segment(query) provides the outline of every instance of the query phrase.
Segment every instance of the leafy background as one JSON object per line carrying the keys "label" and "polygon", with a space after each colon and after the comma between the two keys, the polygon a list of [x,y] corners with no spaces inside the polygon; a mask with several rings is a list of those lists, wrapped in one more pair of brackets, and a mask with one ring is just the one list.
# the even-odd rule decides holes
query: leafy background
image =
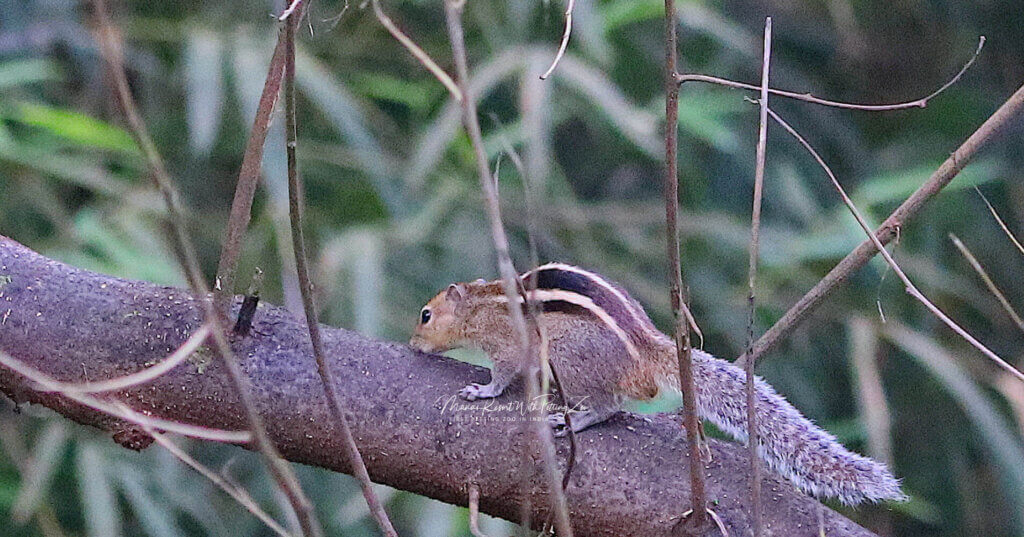
{"label": "leafy background", "polygon": [[[527,231],[532,218],[541,259],[584,264],[622,283],[645,304],[658,326],[670,328],[660,192],[662,4],[659,0],[578,0],[570,51],[550,81],[538,81],[562,32],[562,2],[479,2],[467,6],[469,50],[489,155],[499,172],[505,215],[519,267],[528,264]],[[405,340],[421,303],[448,282],[496,276],[470,147],[444,89],[389,36],[365,6],[322,0],[315,2],[299,45],[300,160],[307,190],[308,228],[323,320],[377,337]],[[919,98],[949,80],[985,34],[988,46],[965,78],[923,109],[880,113],[844,111],[776,99],[773,106],[819,149],[870,219],[878,223],[1024,80],[1024,14],[1015,0],[953,2],[942,0],[679,0],[683,69],[747,81],[758,80],[762,17],[774,16],[773,85],[842,100],[883,104]],[[844,511],[883,535],[1024,535],[1024,392],[923,310],[876,259],[762,362],[759,371],[800,409],[856,449],[890,461],[913,500],[905,504]],[[0,1],[0,232],[70,264],[120,276],[183,286],[162,224],[164,209],[107,87],[86,5],[64,0]],[[125,35],[132,90],[183,194],[204,268],[212,276],[242,153],[269,59],[280,2],[130,2],[114,3],[115,19]],[[0,533],[7,535],[270,535],[253,517],[157,447],[138,454],[118,448],[104,436],[32,407],[17,412],[6,402],[0,414]],[[745,273],[757,110],[733,90],[687,84],[680,100],[680,164],[685,276],[708,350],[724,358],[741,354],[745,336]],[[978,185],[1016,233],[1024,217],[1024,124],[1018,120],[902,231],[894,256],[926,294],[985,343],[1019,367],[1021,334],[946,236],[954,232],[970,247],[1013,304],[1024,304],[1020,256],[971,187]],[[814,162],[778,128],[770,128],[757,330],[762,331],[861,239],[861,233]],[[242,283],[257,265],[268,273],[263,296],[300,310],[287,229],[283,123],[279,117],[268,139],[263,178],[242,260]],[[351,478],[301,466],[300,475],[330,533],[376,534]],[[466,535],[466,510],[381,487],[401,535]],[[184,442],[199,459],[245,486],[261,504],[288,524],[287,510],[255,457],[236,449]],[[416,0],[383,4],[398,24],[448,70],[452,64],[439,3]],[[859,398],[865,362],[879,368],[891,430],[870,433],[863,416],[883,401]],[[511,525],[487,519],[485,530],[508,535]],[[524,183],[530,185],[536,209],[527,213]],[[645,409],[665,410],[675,402],[659,401]]]}

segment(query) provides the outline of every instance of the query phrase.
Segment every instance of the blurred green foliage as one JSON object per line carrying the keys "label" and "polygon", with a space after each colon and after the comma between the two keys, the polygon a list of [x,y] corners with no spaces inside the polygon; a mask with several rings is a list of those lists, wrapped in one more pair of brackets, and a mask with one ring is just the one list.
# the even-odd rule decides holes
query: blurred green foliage
{"label": "blurred green foliage", "polygon": [[[528,263],[527,230],[532,218],[541,259],[580,263],[621,282],[646,305],[659,327],[669,328],[661,193],[662,9],[661,0],[578,0],[570,51],[549,81],[539,82],[562,32],[562,2],[468,2],[466,20],[475,87],[489,154],[499,173],[505,216],[518,266]],[[314,3],[298,48],[300,159],[306,186],[309,234],[323,320],[378,337],[405,340],[421,303],[450,281],[496,276],[471,150],[446,91],[359,4],[325,0]],[[774,16],[773,86],[841,100],[883,104],[916,99],[943,84],[967,60],[980,34],[988,37],[987,49],[963,79],[923,109],[877,113],[843,111],[775,98],[772,105],[822,153],[866,215],[877,224],[1024,80],[1024,14],[1015,0],[981,2],[848,0],[679,0],[683,69],[745,81],[759,79],[762,17]],[[847,321],[855,316],[871,319],[880,339],[877,358],[890,412],[895,471],[914,500],[906,504],[845,512],[879,532],[903,535],[1024,535],[1024,494],[1021,391],[904,293],[898,281],[876,259],[760,365],[760,372],[801,409],[857,450],[867,451]],[[70,264],[120,276],[183,285],[165,232],[163,207],[106,85],[86,5],[65,0],[0,1],[0,232]],[[205,271],[212,275],[244,146],[266,71],[281,2],[132,2],[114,2],[115,18],[125,34],[132,91],[182,193]],[[13,414],[7,405],[0,416],[0,516],[4,535],[270,535],[253,517],[157,447],[138,455],[36,408]],[[707,350],[725,358],[740,354],[745,340],[745,273],[757,111],[737,91],[688,84],[682,90],[680,156],[684,271]],[[1016,233],[1024,220],[1024,123],[1018,119],[915,220],[903,226],[894,256],[929,297],[993,349],[1020,367],[1020,333],[946,238],[950,231],[963,238],[1014,305],[1024,304],[1024,288],[1018,286],[1022,260],[970,186],[980,186]],[[763,331],[863,237],[816,164],[775,126],[770,128],[756,331]],[[264,297],[300,310],[288,234],[282,120],[278,117],[268,138],[263,178],[242,260],[239,290],[257,265],[267,272]],[[348,477],[300,467],[303,483],[332,534],[376,534],[354,482]],[[381,487],[401,535],[467,535],[465,510]],[[234,448],[188,443],[197,458],[231,476],[285,525],[292,523],[257,459]],[[439,3],[417,0],[383,4],[395,21],[447,70],[451,57]],[[895,341],[891,328],[904,326],[920,339]],[[508,534],[510,526],[488,520],[491,533]],[[671,400],[643,407],[663,411]]]}

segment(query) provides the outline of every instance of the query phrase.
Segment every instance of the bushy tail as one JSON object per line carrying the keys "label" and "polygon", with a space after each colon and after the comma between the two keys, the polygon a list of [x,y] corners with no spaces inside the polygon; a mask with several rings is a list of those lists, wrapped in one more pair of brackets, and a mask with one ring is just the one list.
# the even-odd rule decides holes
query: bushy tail
{"label": "bushy tail", "polygon": [[[906,500],[897,480],[883,464],[849,451],[838,442],[834,436],[815,425],[759,377],[755,376],[759,438],[759,452],[770,468],[790,479],[802,490],[819,497],[835,497],[845,504],[854,505],[865,501]],[[702,351],[693,349],[694,374],[698,398],[698,414],[740,441],[747,441],[745,371]],[[669,341],[660,361],[659,384],[678,391],[677,364],[674,345]]]}

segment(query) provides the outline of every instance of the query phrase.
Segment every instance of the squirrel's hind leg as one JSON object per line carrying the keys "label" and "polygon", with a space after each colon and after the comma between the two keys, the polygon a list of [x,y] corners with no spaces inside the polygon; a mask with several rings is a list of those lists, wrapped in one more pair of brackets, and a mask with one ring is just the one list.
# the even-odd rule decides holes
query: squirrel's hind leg
{"label": "squirrel's hind leg", "polygon": [[[583,402],[582,406],[587,406],[582,410],[574,410],[569,414],[573,432],[579,432],[587,428],[605,421],[615,414],[620,409],[621,401],[616,397],[609,395],[609,397],[603,397],[597,400]],[[567,432],[564,413],[559,412],[548,415],[548,421],[557,436],[565,436]]]}

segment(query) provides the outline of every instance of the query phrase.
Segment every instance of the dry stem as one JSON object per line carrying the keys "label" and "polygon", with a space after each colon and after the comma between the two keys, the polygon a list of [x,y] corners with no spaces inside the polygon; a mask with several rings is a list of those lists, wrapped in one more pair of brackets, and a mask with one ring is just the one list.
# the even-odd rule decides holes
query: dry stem
{"label": "dry stem", "polygon": [[693,518],[686,521],[697,527],[703,527],[707,519],[705,486],[700,453],[703,439],[698,439],[697,397],[693,375],[688,316],[680,311],[688,311],[682,280],[680,244],[677,221],[678,209],[678,108],[679,86],[675,81],[677,74],[677,20],[675,0],[665,0],[665,65],[664,69],[666,100],[664,192],[666,207],[666,232],[669,268],[671,303],[675,321],[674,337],[677,348],[680,386],[683,397],[684,426],[687,434],[690,462],[689,467]]}
{"label": "dry stem", "polygon": [[988,144],[997,132],[1002,128],[1024,108],[1024,86],[1022,86],[993,114],[933,173],[929,179],[894,211],[889,216],[873,234],[872,238],[864,241],[841,261],[777,321],[771,328],[756,341],[752,350],[739,358],[735,363],[740,366],[748,359],[756,360],[786,337],[817,306],[856,271],[862,267],[882,249],[875,244],[875,239],[884,246],[895,237],[899,227],[905,225],[963,169],[984,146]]}
{"label": "dry stem", "polygon": [[[518,277],[510,257],[507,238],[502,224],[496,184],[491,175],[477,115],[476,104],[469,90],[468,65],[461,18],[465,0],[445,0],[444,4],[447,24],[455,63],[458,85],[462,91],[462,106],[464,125],[473,147],[477,163],[479,179],[485,197],[492,237],[497,254],[499,268],[513,326],[517,335],[523,364],[530,364],[525,375],[528,401],[535,401],[540,394],[538,383],[540,368],[533,366],[534,360],[530,348],[530,337],[523,312],[519,306]],[[531,420],[541,453],[558,535],[572,537],[572,532],[565,496],[560,482],[551,431],[544,420]]]}
{"label": "dry stem", "polygon": [[358,450],[346,417],[346,409],[336,388],[337,384],[326,362],[313,295],[313,288],[308,269],[308,259],[305,247],[301,220],[303,199],[296,156],[297,136],[295,93],[295,30],[298,25],[298,17],[291,17],[285,23],[285,85],[286,145],[289,203],[289,211],[297,271],[306,321],[318,372],[334,418],[340,431],[347,458],[358,481],[371,514],[384,535],[388,537],[398,537],[396,532],[374,491],[364,462]]}
{"label": "dry stem", "polygon": [[275,481],[287,497],[298,518],[304,535],[314,537],[322,536],[322,530],[310,503],[290,466],[279,457],[275,448],[270,442],[260,417],[256,410],[247,383],[225,337],[218,312],[209,296],[209,290],[198,266],[192,242],[186,231],[185,220],[177,200],[179,196],[160,155],[137,109],[129,88],[124,68],[120,35],[110,19],[104,0],[94,0],[95,14],[98,20],[101,51],[108,66],[119,102],[135,138],[143,150],[152,176],[163,196],[168,212],[182,266],[192,287],[200,297],[219,353],[243,404],[256,447],[264,457],[269,470]]}
{"label": "dry stem", "polygon": [[564,55],[566,51],[571,33],[572,25],[572,15],[574,8],[575,0],[568,0],[565,15],[565,26],[562,38],[558,50],[554,59],[549,67],[544,73],[538,77],[542,80],[546,80],[553,73],[559,62]]}
{"label": "dry stem", "polygon": [[[982,35],[974,53],[957,74],[947,82],[927,96],[913,101],[886,105],[870,105],[841,102],[818,98],[808,93],[801,93],[772,89],[767,90],[771,93],[777,95],[831,107],[869,111],[888,111],[912,108],[924,108],[930,100],[940,94],[958,81],[973,64],[980,53],[986,40]],[[739,89],[761,91],[762,87],[712,76],[695,74],[679,74],[674,78],[678,84],[694,81],[711,83]]]}
{"label": "dry stem", "polygon": [[264,146],[278,98],[283,77],[284,57],[284,31],[280,33],[270,63],[256,113],[244,153],[230,212],[226,233],[222,246],[214,288],[219,291],[217,298],[218,308],[223,314],[227,315],[229,298],[234,295],[234,284],[238,259],[240,255],[242,240],[250,220],[253,200],[259,182]]}
{"label": "dry stem", "polygon": [[921,293],[895,261],[878,238],[874,234],[831,170],[816,151],[790,126],[769,108],[769,114],[786,130],[800,142],[826,172],[848,208],[886,262],[905,285],[906,292],[919,301],[928,309],[955,332],[995,363],[1024,382],[1024,374],[1014,368],[962,328],[937,307]]}
{"label": "dry stem", "polygon": [[976,185],[975,190],[981,198],[1001,228],[1022,255],[1024,255],[1024,247],[1018,240],[1014,234],[1013,234],[986,197]]}
{"label": "dry stem", "polygon": [[143,427],[147,426],[196,438],[227,443],[244,443],[253,440],[252,435],[247,431],[229,431],[186,424],[140,414],[128,408],[123,409],[92,396],[76,391],[63,391],[61,382],[30,366],[0,350],[0,364],[9,369],[23,376],[42,388],[38,391],[58,393],[78,403],[123,420]]}
{"label": "dry stem", "polygon": [[995,296],[1014,323],[1024,333],[1024,322],[1014,309],[1006,297],[996,285],[980,263],[972,253],[955,234],[950,233],[949,236],[953,243],[966,259],[982,280],[991,293]]}
{"label": "dry stem", "polygon": [[381,8],[378,0],[371,0],[371,5],[378,20],[397,41],[403,46],[432,74],[443,84],[457,102],[461,102],[464,97],[458,86],[444,70],[420,47],[410,38],[401,31]]}
{"label": "dry stem", "polygon": [[[756,149],[756,162],[748,266],[748,298],[747,351],[753,346],[756,302],[755,293],[758,258],[764,173],[765,169],[768,117],[768,98],[769,70],[771,50],[771,18],[767,17],[765,22],[758,138]],[[753,537],[760,537],[762,533],[761,480],[758,448],[759,442],[753,362],[749,362],[745,368],[746,378],[745,387],[746,397],[749,463],[751,468],[750,499]]]}
{"label": "dry stem", "polygon": [[210,469],[200,463],[162,434],[150,427],[143,426],[147,433],[159,444],[175,457],[205,477],[216,486],[221,489],[278,535],[282,537],[293,537],[287,531],[263,510],[259,506],[244,489],[232,484]]}

